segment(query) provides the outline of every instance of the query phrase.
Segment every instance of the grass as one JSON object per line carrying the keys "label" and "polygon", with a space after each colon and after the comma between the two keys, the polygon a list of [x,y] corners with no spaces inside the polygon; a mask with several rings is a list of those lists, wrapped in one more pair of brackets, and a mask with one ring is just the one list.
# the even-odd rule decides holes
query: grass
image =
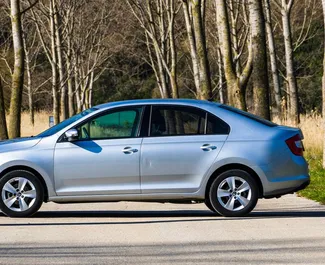
{"label": "grass", "polygon": [[[322,153],[324,133],[323,125],[323,121],[321,117],[317,115],[301,115],[301,122],[299,126],[303,132],[304,136],[305,156],[309,164],[311,179],[311,184],[305,189],[299,192],[300,195],[319,202],[325,205],[325,171],[322,167]],[[49,122],[49,116],[52,114],[45,112],[39,112],[35,114],[35,123],[33,127],[29,121],[29,117],[28,113],[22,113],[22,128],[21,126],[22,136],[27,136],[36,135],[48,128]],[[292,125],[288,122],[281,122],[280,120],[274,119],[276,123],[287,125]]]}
{"label": "grass", "polygon": [[311,178],[311,182],[310,184],[307,188],[303,190],[298,192],[298,194],[302,196],[313,200],[322,203],[320,204],[325,204],[325,171],[322,166],[322,153],[320,152],[311,152],[307,151],[305,155],[306,158],[309,164],[310,174]]}

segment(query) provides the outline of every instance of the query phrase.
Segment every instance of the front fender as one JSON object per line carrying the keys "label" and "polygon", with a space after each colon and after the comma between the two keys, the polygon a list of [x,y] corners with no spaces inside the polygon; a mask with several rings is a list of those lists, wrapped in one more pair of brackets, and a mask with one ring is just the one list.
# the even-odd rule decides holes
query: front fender
{"label": "front fender", "polygon": [[56,196],[53,183],[51,176],[48,171],[50,171],[32,162],[25,160],[9,160],[11,161],[7,161],[0,165],[0,174],[5,171],[12,168],[13,169],[21,167],[25,167],[26,169],[30,168],[36,171],[40,174],[44,181],[47,187],[49,197],[54,196]]}

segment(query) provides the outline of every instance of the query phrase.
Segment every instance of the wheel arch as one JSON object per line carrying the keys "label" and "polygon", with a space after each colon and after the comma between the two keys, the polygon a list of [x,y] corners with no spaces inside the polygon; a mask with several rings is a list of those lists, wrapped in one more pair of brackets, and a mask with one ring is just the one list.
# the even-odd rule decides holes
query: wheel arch
{"label": "wheel arch", "polygon": [[0,173],[0,179],[8,173],[17,170],[22,170],[27,171],[31,173],[37,177],[40,181],[43,187],[44,191],[44,197],[43,201],[46,202],[48,201],[49,195],[48,189],[45,181],[41,174],[36,170],[28,166],[16,165],[17,166],[12,166],[7,168],[1,172]]}
{"label": "wheel arch", "polygon": [[231,163],[222,166],[216,169],[211,175],[208,180],[205,191],[205,198],[207,198],[209,191],[211,185],[216,178],[216,177],[225,172],[229,170],[233,170],[236,169],[245,171],[251,175],[253,177],[257,184],[258,188],[258,197],[261,198],[263,197],[263,187],[262,182],[260,178],[256,172],[253,169],[246,165],[238,163]]}

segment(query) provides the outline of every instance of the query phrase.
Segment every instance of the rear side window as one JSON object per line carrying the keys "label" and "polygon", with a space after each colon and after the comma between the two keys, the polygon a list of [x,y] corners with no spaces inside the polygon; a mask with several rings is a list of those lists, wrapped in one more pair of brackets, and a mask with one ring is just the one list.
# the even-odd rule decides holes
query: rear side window
{"label": "rear side window", "polygon": [[166,136],[187,135],[191,135],[204,134],[205,126],[205,112],[197,111],[196,109],[184,107],[166,106],[153,106],[152,109],[151,121],[150,132],[150,136]]}
{"label": "rear side window", "polygon": [[209,113],[208,112],[208,117],[206,133],[207,134],[211,135],[216,134],[222,135],[223,134],[229,134],[230,130],[230,129],[229,125],[217,117]]}
{"label": "rear side window", "polygon": [[250,119],[258,122],[270,127],[273,127],[278,126],[277,124],[267,120],[255,115],[238,109],[227,105],[220,105],[219,107],[227,110],[240,115],[243,116],[244,116]]}
{"label": "rear side window", "polygon": [[207,134],[211,135],[218,134],[229,134],[230,130],[230,126],[220,119],[213,115],[203,110],[191,107],[175,106],[152,106],[151,120],[150,127],[150,136],[170,136],[193,135],[203,135]]}

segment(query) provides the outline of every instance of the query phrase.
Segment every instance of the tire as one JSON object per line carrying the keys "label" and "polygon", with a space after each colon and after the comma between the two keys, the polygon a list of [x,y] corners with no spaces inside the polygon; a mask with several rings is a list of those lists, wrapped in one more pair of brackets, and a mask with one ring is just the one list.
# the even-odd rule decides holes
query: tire
{"label": "tire", "polygon": [[218,213],[213,207],[210,202],[210,200],[205,200],[204,202],[207,207],[208,208],[213,212],[218,214]]}
{"label": "tire", "polygon": [[42,205],[44,197],[44,191],[42,185],[40,181],[35,175],[30,172],[23,170],[16,170],[8,173],[3,176],[0,180],[0,210],[5,214],[10,217],[28,217],[36,213]]}
{"label": "tire", "polygon": [[229,170],[216,177],[216,178],[212,183],[209,189],[209,202],[215,211],[224,216],[229,217],[237,217],[244,216],[250,213],[255,207],[257,203],[258,199],[258,188],[256,182],[252,176],[245,171],[241,170]]}

